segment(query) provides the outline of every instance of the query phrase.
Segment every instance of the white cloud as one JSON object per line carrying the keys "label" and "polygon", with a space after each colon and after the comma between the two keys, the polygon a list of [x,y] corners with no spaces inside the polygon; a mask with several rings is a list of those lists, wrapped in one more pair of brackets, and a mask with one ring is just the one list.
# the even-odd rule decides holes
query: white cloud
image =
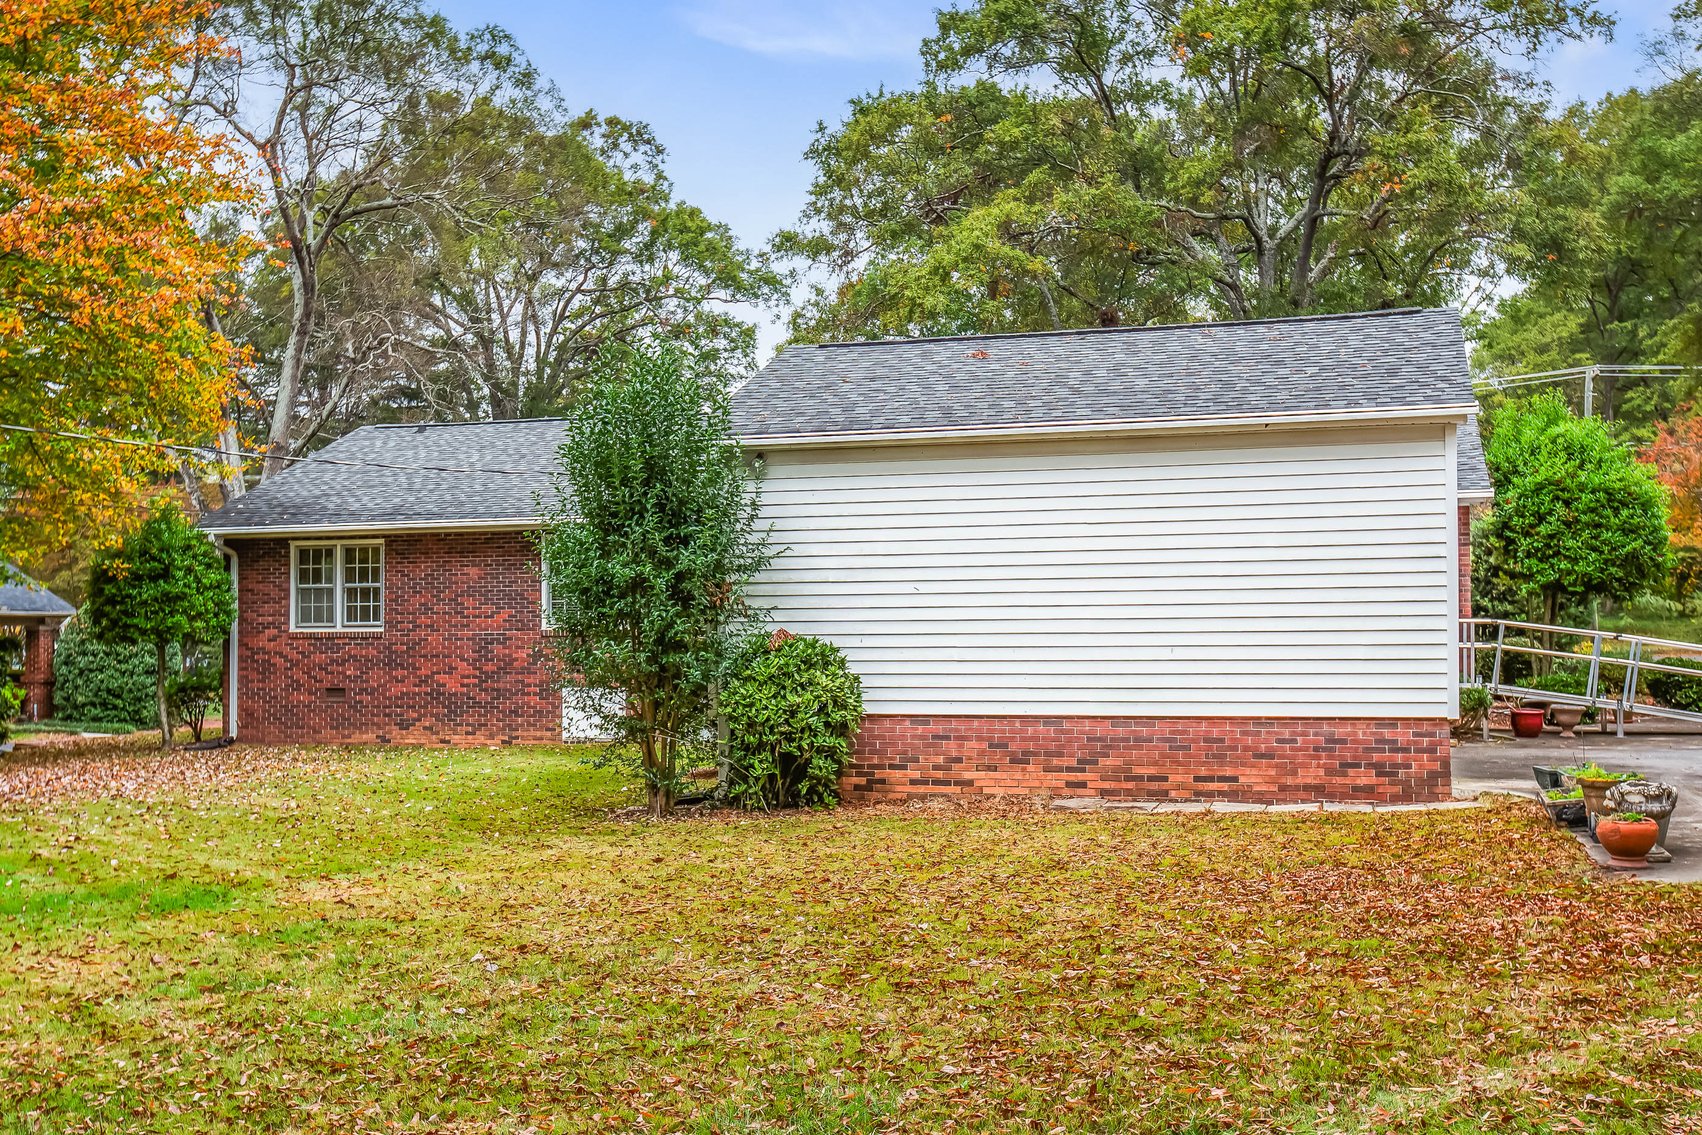
{"label": "white cloud", "polygon": [[891,0],[695,0],[677,12],[686,25],[700,37],[758,54],[782,57],[823,57],[854,60],[913,57],[922,39],[935,30],[931,4]]}

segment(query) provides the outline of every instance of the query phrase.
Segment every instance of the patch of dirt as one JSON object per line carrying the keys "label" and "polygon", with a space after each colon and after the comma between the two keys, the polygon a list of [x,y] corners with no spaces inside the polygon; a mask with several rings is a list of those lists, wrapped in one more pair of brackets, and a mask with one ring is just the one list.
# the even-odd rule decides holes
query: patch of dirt
{"label": "patch of dirt", "polygon": [[147,736],[93,738],[70,735],[37,735],[20,741],[14,752],[0,757],[0,806],[49,804],[63,801],[97,799],[150,800],[165,794],[231,788],[286,774],[328,773],[342,766],[334,752],[306,749],[234,746],[215,750],[190,750],[179,746],[166,754]]}

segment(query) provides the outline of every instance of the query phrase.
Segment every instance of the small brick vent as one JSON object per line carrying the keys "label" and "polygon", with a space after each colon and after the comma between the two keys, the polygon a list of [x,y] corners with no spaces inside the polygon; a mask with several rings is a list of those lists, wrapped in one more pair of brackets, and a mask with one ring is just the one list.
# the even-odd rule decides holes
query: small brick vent
{"label": "small brick vent", "polygon": [[1090,795],[1136,799],[1207,799],[1259,803],[1353,802],[1416,803],[1446,800],[1451,794],[1449,724],[1443,720],[1067,718],[871,715],[865,716],[851,768],[841,783],[847,797],[871,797],[966,793]]}

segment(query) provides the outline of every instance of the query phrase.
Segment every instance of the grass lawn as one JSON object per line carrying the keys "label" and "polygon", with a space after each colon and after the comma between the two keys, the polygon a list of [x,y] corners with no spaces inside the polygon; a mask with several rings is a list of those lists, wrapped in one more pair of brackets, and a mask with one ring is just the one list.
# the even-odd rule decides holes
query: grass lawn
{"label": "grass lawn", "polygon": [[637,796],[560,749],[225,750],[163,765],[133,742],[107,742],[98,762],[32,769],[0,765],[0,1117],[1,1131],[943,1131],[1696,1131],[1702,1108],[1702,892],[1610,880],[1525,806],[1384,815],[1055,815],[1018,803],[977,811],[916,805],[777,817],[726,815],[647,825],[610,815]]}

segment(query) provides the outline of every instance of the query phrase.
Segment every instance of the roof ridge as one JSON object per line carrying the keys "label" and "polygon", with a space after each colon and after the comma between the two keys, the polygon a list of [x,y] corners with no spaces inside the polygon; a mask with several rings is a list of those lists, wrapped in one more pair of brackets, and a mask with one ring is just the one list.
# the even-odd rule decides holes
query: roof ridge
{"label": "roof ridge", "polygon": [[559,422],[564,423],[569,419],[557,416],[502,419],[483,419],[464,421],[392,422],[367,423],[351,433],[359,432],[360,429],[405,429],[526,424]]}
{"label": "roof ridge", "polygon": [[1211,320],[1177,323],[1143,324],[1113,327],[1062,328],[1052,330],[886,338],[879,339],[830,341],[809,345],[816,349],[881,346],[936,342],[986,341],[1144,332],[1189,329],[1208,329],[1278,324],[1322,322],[1423,314],[1456,312],[1452,307],[1429,308],[1412,306],[1377,310],[1336,313],[1319,313],[1236,320]]}

